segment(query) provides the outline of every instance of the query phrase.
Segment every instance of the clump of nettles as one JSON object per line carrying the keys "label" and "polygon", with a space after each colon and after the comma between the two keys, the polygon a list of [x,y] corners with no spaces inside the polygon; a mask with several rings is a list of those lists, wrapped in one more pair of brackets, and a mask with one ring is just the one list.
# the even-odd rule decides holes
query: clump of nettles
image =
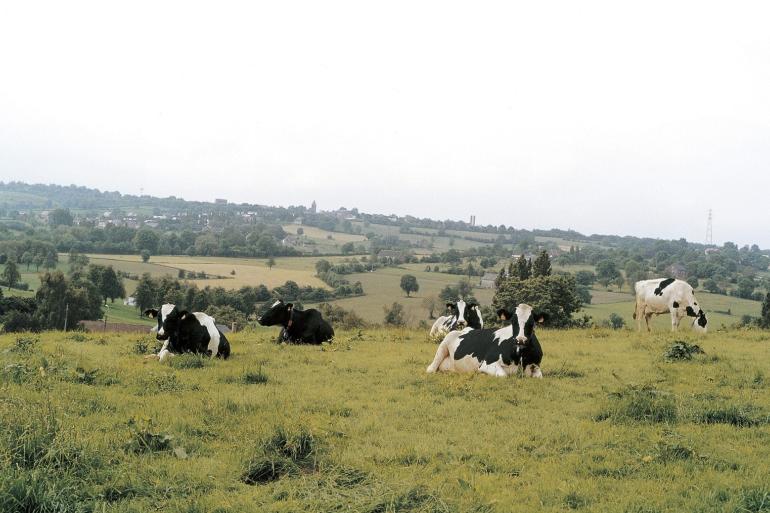
{"label": "clump of nettles", "polygon": [[673,361],[692,360],[695,355],[706,353],[696,344],[689,344],[684,341],[676,341],[664,352],[664,358],[668,361]]}

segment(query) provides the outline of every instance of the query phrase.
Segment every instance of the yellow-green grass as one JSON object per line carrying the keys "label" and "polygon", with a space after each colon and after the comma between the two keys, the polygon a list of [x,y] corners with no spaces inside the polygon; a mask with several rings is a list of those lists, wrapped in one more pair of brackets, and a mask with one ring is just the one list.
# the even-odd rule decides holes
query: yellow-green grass
{"label": "yellow-green grass", "polygon": [[114,303],[108,302],[106,307],[103,310],[108,322],[113,323],[140,324],[153,325],[157,323],[157,320],[152,320],[140,315],[140,311],[137,307],[124,305],[121,300],[116,300]]}
{"label": "yellow-green grass", "polygon": [[[57,501],[62,510],[129,512],[149,511],[306,512],[353,511],[505,512],[760,511],[769,487],[770,338],[766,332],[720,332],[701,337],[604,331],[539,331],[544,350],[543,379],[495,378],[484,375],[424,374],[436,348],[420,330],[379,330],[339,334],[334,344],[325,348],[273,345],[274,330],[231,335],[233,354],[229,361],[180,358],[173,367],[142,359],[151,336],[44,333],[38,342],[17,342],[18,335],[0,336],[0,354],[4,391],[0,406],[0,500],[14,496],[43,507]],[[283,462],[265,441],[275,437],[279,427],[310,450],[310,456],[293,471],[272,482],[250,486],[241,481],[246,469],[266,456]],[[689,362],[667,363],[661,356],[675,338],[700,344],[707,354]],[[643,420],[633,393],[656,398],[649,413],[666,413],[663,423]],[[156,440],[159,450],[133,452],[140,440]],[[724,422],[747,420],[752,425],[741,428]]]}

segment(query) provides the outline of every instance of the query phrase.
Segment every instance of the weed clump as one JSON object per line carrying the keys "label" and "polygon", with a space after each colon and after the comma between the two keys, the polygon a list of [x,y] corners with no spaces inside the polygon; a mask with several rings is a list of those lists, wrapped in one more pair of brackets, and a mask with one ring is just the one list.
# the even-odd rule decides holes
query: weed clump
{"label": "weed clump", "polygon": [[125,446],[126,452],[131,452],[136,454],[168,451],[172,450],[172,444],[173,436],[163,433],[155,432],[152,419],[148,418],[138,419],[133,418],[128,421],[129,433]]}
{"label": "weed clump", "polygon": [[693,359],[694,355],[705,354],[698,344],[689,344],[684,341],[675,341],[664,353],[664,359],[667,361],[688,361]]}
{"label": "weed clump", "polygon": [[248,462],[245,469],[240,478],[242,482],[249,485],[262,484],[278,480],[285,475],[313,471],[317,468],[317,461],[319,442],[310,431],[303,427],[298,430],[291,432],[282,426],[278,426],[272,435],[262,442],[259,453]]}
{"label": "weed clump", "polygon": [[177,369],[196,369],[205,367],[211,365],[211,359],[207,356],[189,353],[190,354],[182,354],[170,359],[170,367]]}
{"label": "weed clump", "polygon": [[255,371],[246,371],[243,376],[242,381],[246,384],[266,384],[268,381],[268,376],[262,369],[262,365]]}
{"label": "weed clump", "polygon": [[609,395],[609,403],[594,419],[600,421],[609,419],[618,422],[672,423],[677,421],[677,410],[675,398],[672,394],[657,390],[652,385],[639,386],[631,385]]}
{"label": "weed clump", "polygon": [[17,337],[12,347],[7,351],[18,353],[31,353],[35,351],[40,341],[39,337],[33,336],[23,336],[21,337]]}

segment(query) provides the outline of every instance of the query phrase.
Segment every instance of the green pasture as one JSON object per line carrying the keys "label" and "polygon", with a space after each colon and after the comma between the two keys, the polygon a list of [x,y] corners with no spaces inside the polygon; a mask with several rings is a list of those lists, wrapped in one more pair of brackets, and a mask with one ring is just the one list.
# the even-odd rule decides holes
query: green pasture
{"label": "green pasture", "polygon": [[[770,334],[757,331],[715,331],[703,337],[662,332],[650,335],[602,330],[539,331],[544,352],[543,379],[495,378],[484,375],[424,374],[436,348],[421,330],[371,330],[339,333],[333,344],[321,347],[274,345],[275,329],[231,335],[233,354],[227,362],[189,356],[173,358],[170,366],[143,358],[156,345],[152,336],[66,333],[0,336],[0,507],[1,511],[146,512],[465,512],[766,512],[770,490]],[[668,361],[664,355],[676,339],[700,346],[704,352],[689,360]]]}

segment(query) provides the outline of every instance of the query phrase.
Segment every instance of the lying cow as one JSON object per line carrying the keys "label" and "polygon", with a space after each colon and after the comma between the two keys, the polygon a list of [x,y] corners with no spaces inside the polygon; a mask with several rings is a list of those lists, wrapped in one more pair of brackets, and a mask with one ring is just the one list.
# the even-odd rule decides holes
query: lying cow
{"label": "lying cow", "polygon": [[165,341],[158,355],[152,355],[163,362],[173,354],[192,353],[228,358],[230,354],[230,345],[223,333],[216,327],[214,318],[204,313],[199,312],[191,313],[185,310],[180,311],[174,304],[163,304],[159,310],[149,309],[143,313],[150,318],[158,318],[158,325],[152,329],[156,332],[156,339]]}
{"label": "lying cow", "polygon": [[521,303],[510,317],[511,325],[498,329],[468,329],[450,332],[439,345],[433,361],[427,368],[428,374],[440,371],[465,372],[481,372],[495,376],[504,377],[515,373],[520,364],[526,376],[542,378],[540,366],[543,354],[542,349],[534,332],[535,322],[544,322],[546,315],[534,313],[531,306]]}
{"label": "lying cow", "polygon": [[292,303],[285,303],[278,299],[265,314],[258,318],[259,324],[263,326],[273,326],[278,325],[282,326],[281,335],[282,341],[289,343],[298,343],[319,344],[331,340],[334,336],[334,331],[329,323],[323,319],[320,312],[314,309],[303,310],[295,309]]}
{"label": "lying cow", "polygon": [[698,304],[691,286],[684,281],[672,278],[637,281],[635,285],[636,297],[636,305],[633,317],[637,322],[638,328],[641,332],[641,321],[644,317],[648,332],[650,330],[649,321],[652,316],[670,312],[672,323],[672,332],[677,330],[681,320],[685,317],[693,317],[692,328],[697,331],[706,333],[708,321],[705,314]]}
{"label": "lying cow", "polygon": [[439,317],[434,323],[430,331],[430,337],[442,337],[451,331],[464,329],[468,327],[475,329],[482,329],[484,324],[482,315],[479,306],[474,303],[467,303],[463,300],[460,300],[455,303],[446,303],[448,315]]}

